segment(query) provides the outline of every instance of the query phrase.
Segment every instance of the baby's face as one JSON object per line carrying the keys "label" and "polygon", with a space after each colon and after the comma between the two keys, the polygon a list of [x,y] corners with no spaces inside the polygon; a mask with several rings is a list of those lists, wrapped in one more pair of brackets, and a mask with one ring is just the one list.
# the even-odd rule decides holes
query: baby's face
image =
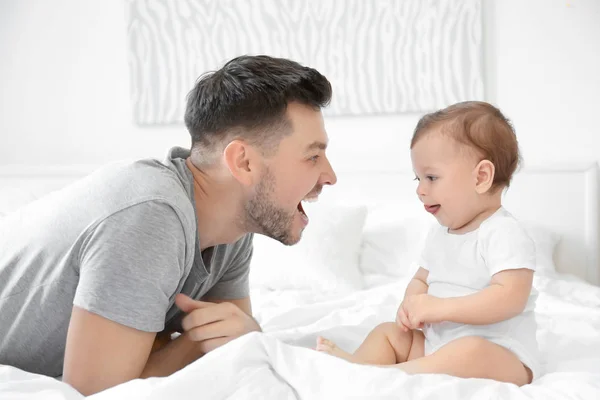
{"label": "baby's face", "polygon": [[434,215],[440,224],[454,230],[460,229],[473,220],[479,211],[481,201],[476,191],[477,178],[475,168],[479,161],[472,152],[466,150],[452,138],[437,132],[432,132],[419,139],[411,150],[411,156],[414,172],[418,181],[417,194],[424,206],[426,211]]}

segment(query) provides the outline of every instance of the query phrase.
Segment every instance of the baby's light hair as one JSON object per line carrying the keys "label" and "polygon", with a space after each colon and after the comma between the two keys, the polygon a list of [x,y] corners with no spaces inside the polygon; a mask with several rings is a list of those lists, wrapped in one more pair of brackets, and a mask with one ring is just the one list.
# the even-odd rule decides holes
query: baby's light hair
{"label": "baby's light hair", "polygon": [[481,159],[486,159],[493,163],[495,168],[495,174],[491,189],[492,191],[509,186],[513,175],[520,163],[520,155],[517,138],[511,123],[497,108],[486,102],[469,101],[454,104],[444,109],[424,115],[419,121],[414,131],[410,146],[411,149],[423,137],[434,132],[448,135],[459,143],[475,151]]}

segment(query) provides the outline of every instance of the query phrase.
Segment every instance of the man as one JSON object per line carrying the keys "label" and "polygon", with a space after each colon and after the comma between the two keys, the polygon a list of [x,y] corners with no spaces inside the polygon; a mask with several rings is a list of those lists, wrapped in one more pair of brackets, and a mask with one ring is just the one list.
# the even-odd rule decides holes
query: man
{"label": "man", "polygon": [[[328,139],[320,110],[330,102],[331,84],[317,71],[284,59],[244,56],[229,61],[222,69],[202,77],[188,95],[185,122],[192,139],[191,152],[174,147],[164,162],[144,160],[127,165],[107,167],[4,218],[0,227],[0,363],[51,376],[63,375],[63,379],[86,396],[134,378],[170,375],[208,352],[248,332],[261,330],[252,316],[248,285],[248,268],[252,253],[252,233],[264,234],[290,246],[299,241],[308,220],[300,201],[318,196],[323,186],[336,183],[336,177],[325,154]],[[152,352],[157,333],[169,334],[175,330],[184,334]]]}

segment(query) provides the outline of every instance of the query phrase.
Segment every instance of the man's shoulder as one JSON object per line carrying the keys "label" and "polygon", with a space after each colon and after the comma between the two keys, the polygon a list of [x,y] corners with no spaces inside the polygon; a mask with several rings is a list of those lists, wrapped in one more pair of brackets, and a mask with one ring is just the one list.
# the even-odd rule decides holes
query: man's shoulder
{"label": "man's shoulder", "polygon": [[130,206],[137,202],[141,203],[154,200],[166,202],[183,210],[193,211],[193,206],[191,200],[193,192],[188,177],[167,165],[155,159],[145,159],[132,162],[110,164],[96,171],[79,183],[84,189],[95,194],[97,198],[107,202],[115,201],[123,206]]}
{"label": "man's shoulder", "polygon": [[[146,159],[132,162],[118,162],[105,165],[84,178],[79,180],[28,205],[18,218],[14,218],[16,223],[24,219],[52,225],[48,217],[62,220],[61,230],[75,233],[92,228],[103,221],[120,215],[123,219],[143,212],[146,217],[157,220],[175,217],[174,213],[164,213],[165,206],[174,211],[187,235],[195,235],[196,221],[191,188],[186,186],[186,177],[181,177],[179,173],[157,160]],[[155,203],[156,207],[147,207]]]}
{"label": "man's shoulder", "polygon": [[174,187],[185,189],[185,184],[188,178],[170,166],[156,159],[147,158],[129,162],[117,162],[105,165],[97,170],[88,177],[96,183],[99,181],[109,181],[113,183],[113,187],[116,185],[124,185],[120,189],[125,189],[141,191],[150,190],[161,192],[166,192]]}

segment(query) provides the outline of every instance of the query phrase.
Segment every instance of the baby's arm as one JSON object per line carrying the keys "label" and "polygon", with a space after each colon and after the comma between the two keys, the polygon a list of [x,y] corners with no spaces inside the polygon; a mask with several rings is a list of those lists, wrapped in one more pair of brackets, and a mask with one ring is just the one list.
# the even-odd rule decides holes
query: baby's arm
{"label": "baby's arm", "polygon": [[490,286],[476,293],[461,297],[439,299],[439,308],[435,319],[439,321],[447,321],[475,325],[483,325],[497,323],[511,318],[523,312],[529,297],[532,285],[534,271],[527,269],[515,269],[513,270],[504,270],[497,273],[491,279]]}
{"label": "baby's arm", "polygon": [[523,312],[526,306],[531,290],[536,261],[535,244],[520,225],[513,218],[497,218],[480,228],[479,239],[481,254],[490,273],[491,279],[489,286],[476,293],[462,297],[442,299],[440,308],[442,320],[475,325],[484,325],[500,322],[511,318]]}
{"label": "baby's arm", "polygon": [[[405,293],[404,298],[405,299],[411,296],[427,293],[428,289],[427,279],[429,272],[428,270],[421,267],[417,271],[407,286]],[[409,321],[403,306],[404,301],[400,305],[397,312],[396,321],[399,326],[406,332],[411,329],[411,325]]]}
{"label": "baby's arm", "polygon": [[407,298],[409,296],[418,294],[427,293],[428,289],[427,279],[429,272],[428,270],[421,267],[420,266],[418,270],[415,274],[409,283],[405,292],[404,298]]}

